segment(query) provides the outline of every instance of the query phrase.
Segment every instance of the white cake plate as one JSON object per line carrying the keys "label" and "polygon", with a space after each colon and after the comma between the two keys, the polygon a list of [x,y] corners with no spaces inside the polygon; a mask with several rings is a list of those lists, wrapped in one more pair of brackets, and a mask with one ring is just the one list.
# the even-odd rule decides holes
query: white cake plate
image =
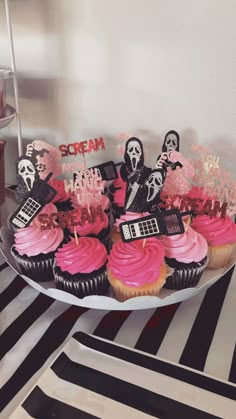
{"label": "white cake plate", "polygon": [[37,283],[31,279],[21,274],[17,263],[11,254],[10,249],[14,240],[14,233],[10,226],[4,226],[1,230],[2,243],[0,243],[0,250],[7,261],[17,274],[21,275],[28,284],[39,291],[53,298],[72,305],[105,310],[138,310],[159,307],[169,305],[183,301],[193,297],[211,286],[223,276],[236,262],[236,257],[224,268],[217,270],[205,270],[198,285],[194,288],[189,288],[178,291],[170,290],[163,288],[160,293],[159,297],[151,296],[145,296],[132,298],[124,302],[117,301],[111,294],[102,296],[89,296],[81,299],[64,291],[56,289],[54,281]]}

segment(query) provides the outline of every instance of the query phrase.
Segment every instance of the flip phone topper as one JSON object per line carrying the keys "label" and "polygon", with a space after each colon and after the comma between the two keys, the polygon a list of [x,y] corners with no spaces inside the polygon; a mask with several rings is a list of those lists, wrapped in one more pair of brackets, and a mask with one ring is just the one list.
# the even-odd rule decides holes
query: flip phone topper
{"label": "flip phone topper", "polygon": [[19,228],[23,228],[28,226],[42,209],[45,205],[52,201],[56,194],[56,190],[46,183],[51,176],[51,174],[44,180],[38,179],[34,184],[27,197],[26,201],[23,201],[17,208],[11,217],[10,221],[15,227]]}
{"label": "flip phone topper", "polygon": [[142,217],[138,219],[120,223],[120,229],[121,237],[124,242],[130,242],[136,240],[145,239],[154,236],[164,235],[168,236],[180,234],[183,234],[185,230],[183,222],[182,217],[190,214],[190,211],[182,213],[181,214],[178,210],[174,209],[161,212],[159,212],[149,216]]}

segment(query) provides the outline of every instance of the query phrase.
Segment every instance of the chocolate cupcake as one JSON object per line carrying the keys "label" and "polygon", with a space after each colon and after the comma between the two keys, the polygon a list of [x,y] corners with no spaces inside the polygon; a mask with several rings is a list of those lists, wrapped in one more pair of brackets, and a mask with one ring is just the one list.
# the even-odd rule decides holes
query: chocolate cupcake
{"label": "chocolate cupcake", "polygon": [[173,273],[168,277],[164,286],[165,288],[178,290],[186,288],[195,287],[198,283],[207,264],[207,254],[208,248],[207,243],[204,237],[197,233],[190,227],[186,227],[185,233],[171,236],[162,236],[162,241],[165,251],[165,261],[168,266],[173,269]]}
{"label": "chocolate cupcake", "polygon": [[55,256],[54,272],[55,282],[57,288],[65,291],[77,296],[79,298],[83,298],[90,295],[100,295],[105,293],[109,286],[106,270],[107,254],[105,246],[96,238],[82,237],[79,238],[77,244],[74,238],[68,243],[59,248]]}
{"label": "chocolate cupcake", "polygon": [[54,258],[55,252],[63,241],[63,233],[61,229],[48,230],[42,231],[36,223],[35,223],[27,227],[19,230],[14,234],[15,238],[15,242],[11,249],[11,253],[17,261],[23,275],[25,275],[36,282],[44,282],[54,280],[53,272]]}

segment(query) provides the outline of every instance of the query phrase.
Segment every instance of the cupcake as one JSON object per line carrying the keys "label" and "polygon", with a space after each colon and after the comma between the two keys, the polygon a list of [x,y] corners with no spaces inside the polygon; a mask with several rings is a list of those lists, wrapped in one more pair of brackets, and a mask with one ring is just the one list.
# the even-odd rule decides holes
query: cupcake
{"label": "cupcake", "polygon": [[161,237],[165,252],[165,259],[167,266],[173,269],[173,273],[167,278],[165,286],[166,288],[179,290],[184,288],[195,287],[199,281],[204,270],[207,264],[207,252],[208,248],[207,243],[203,236],[196,232],[190,227],[188,227],[183,234],[181,234],[170,236],[163,236]]}
{"label": "cupcake", "polygon": [[36,282],[42,282],[54,280],[53,272],[54,256],[55,252],[63,241],[63,231],[59,228],[41,231],[40,227],[35,223],[27,227],[19,230],[14,234],[15,242],[11,249],[12,254],[20,266],[22,274],[27,276]]}
{"label": "cupcake", "polygon": [[125,243],[121,240],[117,241],[113,246],[110,254],[108,257],[108,278],[115,296],[120,301],[124,301],[130,298],[145,295],[150,295],[157,296],[159,293],[165,282],[167,274],[166,266],[164,260],[164,248],[161,242],[155,238],[149,238],[145,240],[137,240],[129,243]]}
{"label": "cupcake", "polygon": [[66,192],[64,185],[64,181],[55,179],[50,181],[49,182],[50,186],[52,186],[57,192],[56,196],[53,198],[52,203],[56,205],[58,211],[68,211],[73,209],[71,203],[71,192]]}
{"label": "cupcake", "polygon": [[83,225],[79,224],[81,220],[81,215],[79,211],[78,212],[78,225],[74,227],[70,227],[70,232],[73,238],[74,236],[74,230],[75,228],[77,234],[79,237],[83,237],[87,236],[96,238],[99,239],[106,247],[108,251],[110,247],[110,227],[108,215],[103,212],[101,216],[97,216],[93,221],[93,223],[91,219],[91,224],[88,219],[82,224]]}
{"label": "cupcake", "polygon": [[107,279],[106,267],[107,257],[107,252],[105,247],[97,238],[82,237],[78,239],[78,246],[75,239],[73,239],[68,243],[59,248],[55,256],[54,275],[57,288],[75,295],[80,298],[90,295],[100,295],[105,293],[109,286]]}
{"label": "cupcake", "polygon": [[112,243],[114,243],[120,239],[121,239],[120,228],[119,228],[121,223],[123,222],[127,222],[133,220],[149,215],[149,213],[138,213],[126,211],[124,215],[122,215],[118,218],[115,221],[112,232],[111,233],[111,239]]}
{"label": "cupcake", "polygon": [[218,269],[223,267],[227,265],[234,255],[236,260],[236,226],[230,217],[226,215],[225,219],[218,217],[214,218],[207,215],[199,215],[192,221],[191,227],[205,238],[208,244],[208,256],[209,260],[208,263],[207,268],[212,269]]}

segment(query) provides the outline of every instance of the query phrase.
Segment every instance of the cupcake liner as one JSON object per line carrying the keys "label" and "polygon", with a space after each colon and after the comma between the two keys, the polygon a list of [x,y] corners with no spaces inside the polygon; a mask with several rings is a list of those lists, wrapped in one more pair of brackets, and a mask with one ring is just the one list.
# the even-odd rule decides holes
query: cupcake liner
{"label": "cupcake liner", "polygon": [[166,258],[166,262],[169,267],[173,269],[173,273],[167,279],[164,288],[170,289],[181,290],[181,289],[195,287],[198,283],[204,270],[206,267],[208,259],[207,256],[199,262],[194,262],[187,264],[182,263],[178,262],[174,259]]}
{"label": "cupcake liner", "polygon": [[234,243],[230,243],[232,244],[227,244],[216,246],[208,246],[208,258],[209,258],[207,266],[208,269],[219,269],[225,267],[229,262],[232,256],[236,249],[236,244]]}
{"label": "cupcake liner", "polygon": [[167,272],[165,263],[160,268],[160,274],[158,278],[154,282],[150,284],[146,284],[140,287],[133,287],[125,285],[122,281],[117,278],[113,276],[110,270],[108,270],[108,279],[112,287],[113,293],[116,299],[121,302],[134,297],[142,296],[146,295],[147,296],[158,296],[160,292],[166,281]]}
{"label": "cupcake liner", "polygon": [[101,295],[105,293],[109,287],[109,283],[107,279],[106,264],[98,270],[94,271],[90,274],[83,274],[79,273],[71,276],[68,272],[62,272],[60,268],[54,265],[54,275],[56,286],[57,288],[70,293],[78,297],[79,298],[83,298],[90,295]]}
{"label": "cupcake liner", "polygon": [[28,277],[37,283],[42,282],[53,281],[54,279],[53,267],[54,263],[54,256],[55,252],[51,252],[47,254],[41,254],[36,256],[28,257],[25,255],[20,255],[17,251],[13,245],[11,252],[14,257],[18,263],[21,270],[22,274]]}

